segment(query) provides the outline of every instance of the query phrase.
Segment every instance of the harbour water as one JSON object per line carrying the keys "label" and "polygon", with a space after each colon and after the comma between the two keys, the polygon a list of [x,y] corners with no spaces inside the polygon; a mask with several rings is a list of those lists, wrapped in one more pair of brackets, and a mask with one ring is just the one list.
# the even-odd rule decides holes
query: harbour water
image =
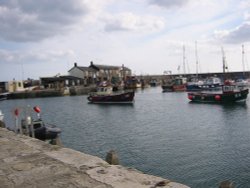
{"label": "harbour water", "polygon": [[109,150],[113,149],[117,151],[122,165],[135,168],[146,173],[160,176],[181,183],[185,184],[193,188],[214,188],[218,187],[219,183],[224,180],[229,180],[234,182],[235,187],[240,188],[245,188],[250,187],[250,99],[247,100],[245,104],[223,105],[213,104],[198,104],[190,103],[186,93],[163,93],[160,87],[137,90],[135,97],[135,103],[132,105],[101,105],[89,104],[87,101],[87,96],[75,96],[13,100],[0,101],[0,109],[5,115],[5,121],[8,126],[13,127],[14,123],[13,110],[17,107],[22,107],[28,105],[32,106],[39,105],[42,111],[41,116],[46,122],[57,125],[63,131],[61,137],[64,146],[104,158]]}

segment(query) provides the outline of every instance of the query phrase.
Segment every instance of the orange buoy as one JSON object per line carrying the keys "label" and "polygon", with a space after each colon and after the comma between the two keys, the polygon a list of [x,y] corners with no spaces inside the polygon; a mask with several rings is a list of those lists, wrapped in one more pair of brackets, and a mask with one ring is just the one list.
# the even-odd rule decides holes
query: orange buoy
{"label": "orange buoy", "polygon": [[41,111],[39,107],[37,106],[36,106],[33,108],[35,112],[40,113]]}

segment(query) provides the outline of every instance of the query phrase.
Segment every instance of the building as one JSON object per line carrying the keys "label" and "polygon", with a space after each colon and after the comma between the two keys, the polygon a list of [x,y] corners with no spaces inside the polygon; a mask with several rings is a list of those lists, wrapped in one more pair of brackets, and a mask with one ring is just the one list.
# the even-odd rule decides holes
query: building
{"label": "building", "polygon": [[128,68],[123,66],[119,66],[101,65],[95,64],[91,61],[89,66],[87,67],[78,66],[77,63],[75,63],[73,68],[72,68],[68,71],[70,76],[78,77],[83,79],[84,85],[89,85],[98,83],[102,81],[108,81],[114,84],[116,84],[120,82],[126,78],[127,76],[131,76],[131,70]]}
{"label": "building", "polygon": [[71,76],[60,76],[56,77],[40,77],[41,85],[43,85],[45,89],[55,89],[59,90],[64,89],[64,88],[73,86],[82,85],[83,81],[82,79],[77,77]]}

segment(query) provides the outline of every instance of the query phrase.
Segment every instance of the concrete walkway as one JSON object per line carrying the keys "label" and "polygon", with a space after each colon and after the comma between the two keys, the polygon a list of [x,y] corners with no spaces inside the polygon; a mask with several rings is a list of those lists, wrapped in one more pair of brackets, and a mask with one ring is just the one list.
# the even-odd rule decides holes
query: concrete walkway
{"label": "concrete walkway", "polygon": [[18,135],[4,128],[0,128],[0,187],[9,188],[33,188],[35,187],[40,188],[60,187],[73,188],[77,187],[82,188],[154,188],[158,187],[171,188],[188,188],[187,186],[167,180],[162,178],[144,174],[134,169],[128,168],[118,165],[110,165],[100,158],[82,153],[71,149],[51,145],[36,139],[24,136]]}

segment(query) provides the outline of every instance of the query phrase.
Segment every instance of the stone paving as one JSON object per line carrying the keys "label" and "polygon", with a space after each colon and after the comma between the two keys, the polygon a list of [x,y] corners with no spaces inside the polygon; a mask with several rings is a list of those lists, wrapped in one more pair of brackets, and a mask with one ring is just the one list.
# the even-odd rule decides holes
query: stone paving
{"label": "stone paving", "polygon": [[24,136],[18,135],[4,128],[0,128],[0,188],[48,188],[52,187],[69,188],[155,188],[159,187],[168,188],[190,188],[187,186],[173,182],[159,177],[148,175],[134,169],[128,168],[118,165],[110,165],[102,159],[70,149],[58,146],[51,145],[36,139]]}

